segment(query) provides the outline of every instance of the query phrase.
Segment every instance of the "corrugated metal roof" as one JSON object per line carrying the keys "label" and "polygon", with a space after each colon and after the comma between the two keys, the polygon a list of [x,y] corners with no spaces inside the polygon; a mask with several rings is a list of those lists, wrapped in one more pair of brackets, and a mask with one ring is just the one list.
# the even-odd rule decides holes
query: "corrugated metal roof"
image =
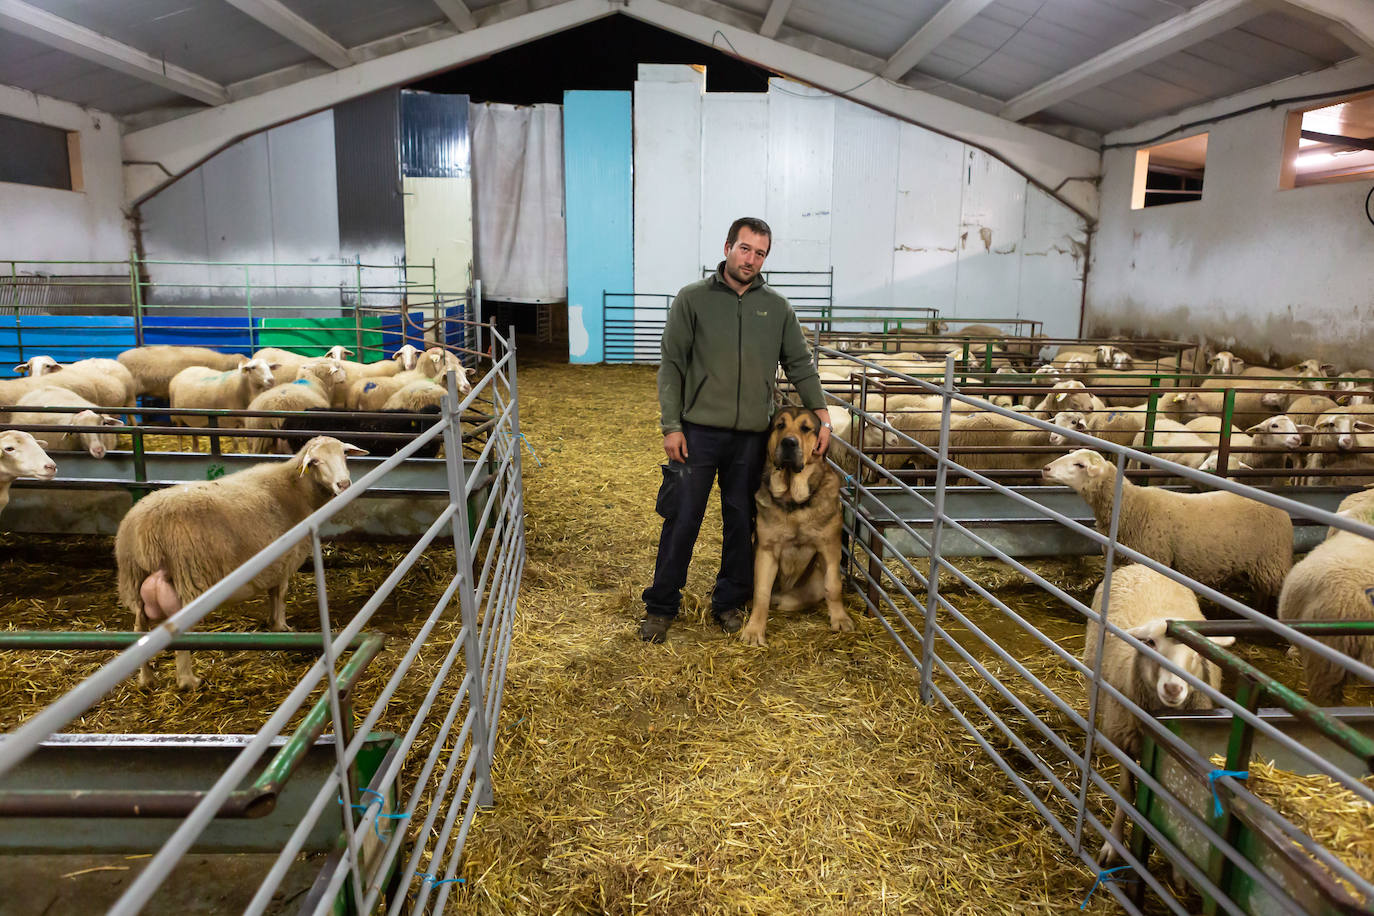
{"label": "corrugated metal roof", "polygon": [[[903,79],[907,84],[990,111],[1078,65],[1199,5],[1204,0],[994,0],[932,49]],[[1053,104],[1034,116],[1034,121],[1056,120],[1093,131],[1109,131],[1205,101],[1327,66],[1353,56],[1353,51],[1318,25],[1257,7],[1257,15],[1243,24]],[[312,54],[221,0],[24,0],[29,4],[218,83],[230,84],[303,63],[301,77],[324,66]],[[949,0],[792,0],[777,38],[876,71],[935,15]],[[180,95],[0,30],[0,82],[147,121],[192,103]],[[347,49],[425,27],[449,24],[435,0],[281,0],[288,8]],[[770,0],[667,0],[697,12],[736,24],[759,23],[772,5]],[[519,10],[493,10],[502,0],[467,0],[479,23],[492,15],[509,16]],[[441,28],[425,39],[451,33]]]}

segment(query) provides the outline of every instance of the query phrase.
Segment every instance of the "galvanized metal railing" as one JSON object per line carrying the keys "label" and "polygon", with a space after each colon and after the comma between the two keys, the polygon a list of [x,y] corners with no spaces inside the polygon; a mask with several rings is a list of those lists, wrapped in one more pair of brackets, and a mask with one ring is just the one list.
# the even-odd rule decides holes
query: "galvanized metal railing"
{"label": "galvanized metal railing", "polygon": [[[137,914],[151,899],[314,691],[323,688],[337,756],[334,769],[315,790],[307,810],[283,845],[244,912],[264,913],[314,827],[328,818],[340,819],[344,847],[340,864],[322,875],[302,911],[322,915],[344,900],[348,911],[373,912],[390,880],[389,912],[443,912],[475,813],[492,802],[491,772],[518,591],[525,559],[520,417],[513,329],[508,337],[487,329],[495,348],[493,368],[460,399],[454,374],[448,374],[448,395],[438,422],[155,629],[142,635],[97,671],[0,740],[0,805],[9,774],[43,743],[97,703],[161,651],[197,642],[185,634],[302,539],[311,543],[318,598],[319,633],[314,636],[319,657],[215,781],[198,794],[193,807],[109,911],[116,914]],[[444,440],[449,498],[427,529],[348,622],[341,626],[329,603],[320,529],[437,436]],[[452,537],[454,568],[442,594],[424,618],[373,702],[355,726],[344,693],[356,677],[352,668],[335,671],[390,596],[423,555],[443,537]],[[440,647],[435,628],[447,620],[459,626],[419,707],[404,711],[409,725],[369,785],[358,785],[352,776],[359,754],[422,650]],[[464,468],[461,415],[480,396],[492,402],[495,421],[476,463],[493,468],[486,501],[470,520],[468,502],[480,482]],[[419,765],[407,794],[400,793],[401,768]],[[437,733],[421,738],[422,728],[442,718]],[[379,847],[362,852],[376,838]]]}
{"label": "galvanized metal railing", "polygon": [[[1366,912],[1357,895],[1374,901],[1374,885],[1247,789],[1232,772],[1247,761],[1253,741],[1263,740],[1310,772],[1324,774],[1365,802],[1374,802],[1374,791],[1334,761],[1353,755],[1361,774],[1374,764],[1374,741],[1348,727],[1341,715],[1313,707],[1305,699],[1199,635],[1225,624],[1179,625],[1172,631],[1238,677],[1242,686],[1234,696],[1216,690],[1111,622],[1109,611],[1112,571],[1124,561],[1148,566],[1241,619],[1237,625],[1337,664],[1359,680],[1374,684],[1374,669],[1318,641],[1319,627],[1285,625],[1223,592],[1180,574],[1117,540],[1127,460],[1203,487],[1233,492],[1321,525],[1374,538],[1374,526],[998,407],[960,391],[952,355],[939,385],[858,359],[856,363],[942,400],[939,444],[934,448],[885,423],[882,415],[834,398],[834,404],[897,437],[935,467],[935,486],[916,488],[849,443],[834,438],[834,457],[844,457],[851,574],[864,593],[868,610],[913,663],[923,702],[937,702],[955,718],[1033,808],[1129,913],[1143,913],[1146,892],[1172,914],[1195,912],[1197,900],[1159,880],[1146,865],[1150,848],[1157,849],[1202,897],[1207,912]],[[1111,515],[1100,530],[1050,506],[1039,492],[1008,487],[950,457],[951,407],[961,403],[1057,433],[1114,461],[1118,477]],[[980,533],[966,514],[958,518],[946,508],[952,475],[967,479],[1003,499],[1023,515],[1050,521],[1098,544],[1105,554],[1100,613]],[[1102,674],[1103,643],[1109,632],[1207,696],[1235,738],[1224,767],[1218,767],[1163,720],[1142,710]],[[1087,666],[1039,625],[943,552],[951,532],[1007,566],[1070,613],[1101,624],[1094,667]],[[1098,706],[1108,696],[1131,712],[1145,734],[1144,765],[1110,741],[1097,727]],[[1279,875],[1253,860],[1255,844],[1277,850],[1280,837],[1316,863]],[[1299,742],[1278,726],[1274,712],[1258,708],[1264,696],[1315,728],[1315,737]],[[1097,865],[1098,837],[1108,843],[1138,883],[1130,891]],[[1122,805],[1133,827],[1131,843],[1117,842],[1102,818],[1112,803]],[[1055,672],[1072,672],[1085,689],[1082,705],[1060,695],[1046,677]],[[1124,797],[1102,768],[1111,764],[1129,770],[1140,788],[1138,799]],[[1203,807],[1187,796],[1191,783],[1167,782],[1168,760],[1202,781]],[[899,510],[891,493],[923,506],[919,518]],[[1184,834],[1212,849],[1202,861],[1185,848]],[[1031,671],[1032,654],[1043,663]],[[930,558],[919,565],[912,553]]]}

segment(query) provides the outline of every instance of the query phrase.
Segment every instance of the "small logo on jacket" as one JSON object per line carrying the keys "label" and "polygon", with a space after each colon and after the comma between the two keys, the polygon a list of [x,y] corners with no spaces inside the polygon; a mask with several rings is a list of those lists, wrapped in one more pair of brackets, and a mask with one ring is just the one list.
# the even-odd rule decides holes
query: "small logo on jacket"
{"label": "small logo on jacket", "polygon": [[755,312],[758,317],[768,317],[769,312],[765,310],[760,310]]}

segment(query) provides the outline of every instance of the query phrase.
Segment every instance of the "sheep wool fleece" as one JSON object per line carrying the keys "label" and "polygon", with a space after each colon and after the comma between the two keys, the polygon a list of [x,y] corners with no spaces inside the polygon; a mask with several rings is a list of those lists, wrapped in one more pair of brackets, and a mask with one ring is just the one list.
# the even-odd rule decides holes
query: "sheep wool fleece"
{"label": "sheep wool fleece", "polygon": [[824,395],[801,327],[788,301],[757,276],[740,296],[723,279],[723,262],[711,276],[683,287],[673,302],[662,338],[662,358],[657,378],[663,434],[681,431],[683,420],[703,426],[754,432],[765,430],[772,415],[775,371],[780,364],[807,408],[825,407]]}

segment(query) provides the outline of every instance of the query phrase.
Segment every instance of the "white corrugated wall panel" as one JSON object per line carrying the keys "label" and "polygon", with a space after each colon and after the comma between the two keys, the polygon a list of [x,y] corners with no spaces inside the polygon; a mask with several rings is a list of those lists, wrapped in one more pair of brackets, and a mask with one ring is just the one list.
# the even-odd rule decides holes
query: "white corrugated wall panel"
{"label": "white corrugated wall panel", "polygon": [[834,270],[833,303],[839,308],[867,311],[892,305],[893,254],[896,212],[894,201],[899,165],[899,121],[856,104],[841,100],[836,102],[834,170],[831,222],[831,257]]}
{"label": "white corrugated wall panel", "polygon": [[892,303],[899,308],[933,307],[951,313],[955,302],[958,277],[959,245],[965,149],[963,144],[904,122],[899,128],[899,154],[895,193],[895,211]]}
{"label": "white corrugated wall panel", "polygon": [[[205,190],[205,208],[209,258],[214,261],[265,263],[269,265],[273,257],[271,200],[269,182],[269,161],[266,133],[260,133],[234,144],[206,162],[202,167]],[[211,283],[239,290],[243,288],[246,274],[254,287],[272,286],[276,284],[275,271],[270,265],[245,269],[236,267],[212,267],[208,272]],[[222,297],[225,304],[242,305],[241,293],[228,293]]]}
{"label": "white corrugated wall panel", "polygon": [[969,148],[965,155],[964,190],[959,246],[958,284],[953,315],[963,318],[1016,318],[1020,287],[1021,245],[1025,224],[1026,179],[1000,161],[979,150]]}
{"label": "white corrugated wall panel", "polygon": [[1087,230],[1082,218],[1037,187],[1028,187],[1026,203],[1025,234],[1023,240],[1018,317],[1036,319],[1044,322],[1043,332],[1052,337],[1079,337],[1086,252]]}
{"label": "white corrugated wall panel", "polygon": [[773,245],[765,268],[772,270],[824,270],[830,266],[831,218],[835,112],[835,96],[775,78],[770,81],[767,183],[767,219],[773,231]]}
{"label": "white corrugated wall panel", "polygon": [[[721,93],[704,95],[702,106],[701,147],[701,214],[697,268],[714,268],[722,258],[727,231],[734,219],[745,216],[766,218],[767,200],[769,95],[761,93]],[[766,266],[773,267],[771,256]]]}
{"label": "white corrugated wall panel", "polygon": [[[308,264],[322,259],[337,259],[339,251],[339,226],[333,112],[327,111],[267,131],[269,161],[273,258],[278,264]],[[278,285],[324,287],[338,283],[338,268],[278,267],[276,272]],[[338,303],[338,295],[323,290],[307,295],[312,304]]]}
{"label": "white corrugated wall panel", "polygon": [[633,124],[634,242],[634,292],[642,294],[671,294],[699,277],[698,248],[702,190],[698,177],[702,170],[702,98],[704,91],[704,73],[687,65],[641,66],[634,88]]}

